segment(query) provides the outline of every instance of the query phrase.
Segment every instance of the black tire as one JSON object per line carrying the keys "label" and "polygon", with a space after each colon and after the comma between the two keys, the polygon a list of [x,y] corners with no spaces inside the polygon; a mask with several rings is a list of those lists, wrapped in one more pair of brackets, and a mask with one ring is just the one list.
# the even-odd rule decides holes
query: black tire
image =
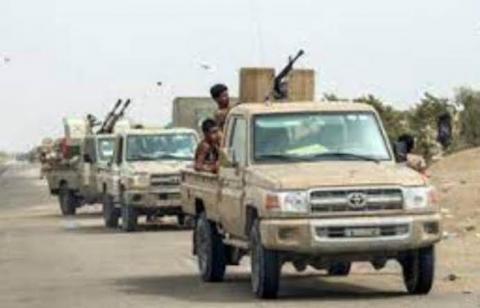
{"label": "black tire", "polygon": [[122,227],[122,230],[126,232],[131,232],[136,231],[138,223],[138,214],[137,209],[133,206],[127,203],[124,196],[123,195],[120,197],[121,201]]}
{"label": "black tire", "polygon": [[328,275],[331,276],[348,276],[350,272],[351,268],[351,262],[333,262],[328,269]]}
{"label": "black tire", "polygon": [[63,216],[71,216],[76,214],[76,210],[77,204],[75,197],[73,193],[68,187],[66,184],[62,184],[60,188],[58,196],[59,198],[60,208]]}
{"label": "black tire", "polygon": [[221,236],[218,232],[214,224],[208,220],[205,213],[201,213],[197,221],[194,236],[198,265],[202,280],[206,282],[216,282],[223,281],[226,268],[226,261],[225,248]]}
{"label": "black tire", "polygon": [[119,219],[120,215],[119,211],[115,206],[113,201],[113,197],[105,193],[103,196],[103,215],[105,226],[108,228],[117,228],[119,223]]}
{"label": "black tire", "polygon": [[177,215],[177,222],[179,226],[184,226],[185,224],[185,216],[184,214],[181,214]]}
{"label": "black tire", "polygon": [[403,272],[404,283],[408,292],[413,295],[424,295],[429,293],[433,285],[435,266],[435,253],[433,247],[429,247],[409,252],[403,259],[401,263]]}
{"label": "black tire", "polygon": [[256,220],[252,227],[250,235],[251,261],[251,280],[252,290],[257,297],[267,299],[275,298],[278,296],[279,284],[281,273],[281,264],[279,254],[278,252],[264,248],[262,244],[258,220]]}

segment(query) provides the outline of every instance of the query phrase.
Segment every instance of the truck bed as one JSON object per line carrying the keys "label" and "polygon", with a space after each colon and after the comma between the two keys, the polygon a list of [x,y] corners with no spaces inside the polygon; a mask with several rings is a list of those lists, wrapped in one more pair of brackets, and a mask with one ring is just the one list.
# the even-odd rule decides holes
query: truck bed
{"label": "truck bed", "polygon": [[80,179],[79,180],[77,169],[73,166],[63,165],[61,166],[56,166],[47,172],[46,176],[49,188],[52,194],[58,194],[59,189],[62,182],[66,182],[70,188],[78,188]]}
{"label": "truck bed", "polygon": [[210,219],[214,219],[218,218],[218,200],[220,192],[220,184],[218,175],[205,172],[198,172],[192,169],[186,169],[182,171],[182,177],[181,190],[183,211],[190,215],[195,215],[198,205],[208,209],[207,213]]}

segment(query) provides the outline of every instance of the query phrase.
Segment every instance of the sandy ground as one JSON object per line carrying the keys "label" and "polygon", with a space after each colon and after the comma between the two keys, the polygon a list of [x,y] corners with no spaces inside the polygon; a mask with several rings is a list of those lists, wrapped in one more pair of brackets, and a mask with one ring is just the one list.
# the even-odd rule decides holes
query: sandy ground
{"label": "sandy ground", "polygon": [[[28,165],[12,165],[0,178],[0,307],[174,307],[314,307],[335,305],[341,307],[480,307],[480,238],[475,237],[475,232],[462,232],[448,238],[438,246],[437,278],[434,289],[429,296],[409,296],[405,293],[398,266],[393,262],[384,270],[376,272],[367,264],[356,264],[352,274],[346,278],[331,278],[310,269],[299,275],[286,267],[281,284],[280,298],[275,301],[262,301],[254,299],[250,291],[248,259],[241,266],[229,268],[226,281],[222,283],[208,284],[202,283],[198,278],[195,259],[190,254],[191,231],[180,229],[167,221],[158,226],[149,226],[140,232],[129,234],[106,230],[103,226],[98,207],[83,208],[75,218],[65,218],[60,216],[56,199],[48,196],[44,181],[38,179],[38,169]],[[456,275],[454,281],[447,278],[452,274]]]}

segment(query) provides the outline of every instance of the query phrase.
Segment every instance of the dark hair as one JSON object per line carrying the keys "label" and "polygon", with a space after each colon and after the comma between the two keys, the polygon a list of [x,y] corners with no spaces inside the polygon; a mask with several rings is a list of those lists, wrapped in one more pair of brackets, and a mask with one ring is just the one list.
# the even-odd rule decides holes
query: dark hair
{"label": "dark hair", "polygon": [[211,97],[215,99],[219,97],[223,92],[228,90],[227,86],[226,86],[223,84],[216,84],[210,88],[210,91]]}
{"label": "dark hair", "polygon": [[208,118],[209,119],[204,120],[201,125],[202,131],[204,134],[208,134],[212,128],[218,127],[217,123],[212,119]]}
{"label": "dark hair", "polygon": [[414,137],[408,134],[402,134],[398,139],[399,142],[403,142],[405,144],[407,153],[411,153],[415,145]]}

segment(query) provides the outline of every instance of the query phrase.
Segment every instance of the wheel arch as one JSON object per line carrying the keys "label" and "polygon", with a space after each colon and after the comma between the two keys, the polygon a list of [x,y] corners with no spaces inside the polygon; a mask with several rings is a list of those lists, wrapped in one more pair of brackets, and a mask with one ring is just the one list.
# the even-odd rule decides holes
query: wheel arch
{"label": "wheel arch", "polygon": [[195,203],[194,201],[195,209],[195,215],[197,216],[204,212],[205,212],[205,206],[204,201],[200,198],[195,198]]}
{"label": "wheel arch", "polygon": [[244,228],[245,235],[249,236],[250,232],[251,229],[255,221],[259,216],[258,214],[258,210],[254,205],[250,204],[246,206],[245,221],[245,230]]}

